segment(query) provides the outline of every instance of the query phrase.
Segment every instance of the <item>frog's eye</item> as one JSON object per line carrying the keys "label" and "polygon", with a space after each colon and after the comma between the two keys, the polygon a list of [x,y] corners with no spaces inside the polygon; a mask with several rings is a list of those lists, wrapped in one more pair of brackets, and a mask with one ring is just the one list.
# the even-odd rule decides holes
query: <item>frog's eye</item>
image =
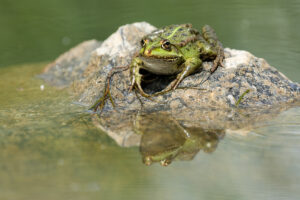
{"label": "frog's eye", "polygon": [[140,43],[143,48],[146,44],[145,40],[143,38]]}
{"label": "frog's eye", "polygon": [[167,50],[171,50],[171,43],[168,41],[163,41],[162,46],[163,49]]}

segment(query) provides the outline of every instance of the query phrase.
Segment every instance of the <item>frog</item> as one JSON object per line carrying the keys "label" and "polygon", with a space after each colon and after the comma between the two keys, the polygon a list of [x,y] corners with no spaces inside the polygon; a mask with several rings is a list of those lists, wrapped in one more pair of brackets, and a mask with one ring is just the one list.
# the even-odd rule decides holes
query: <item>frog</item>
{"label": "frog", "polygon": [[[210,70],[210,73],[214,73],[219,66],[223,66],[224,50],[221,42],[219,41],[213,28],[208,25],[202,26],[202,34],[190,24],[181,24],[179,25],[169,25],[159,29],[145,36],[141,40],[141,48],[139,52],[132,60],[130,67],[130,77],[131,81],[130,90],[136,89],[142,96],[147,97],[155,96],[161,94],[163,94],[176,89],[183,79],[192,74],[202,69],[202,63],[205,61],[213,61],[213,64]],[[147,94],[142,87],[143,75],[140,73],[141,69],[157,75],[176,75],[176,77],[164,90],[151,94]]]}
{"label": "frog", "polygon": [[[156,30],[145,36],[140,41],[140,49],[133,58],[129,66],[113,68],[106,78],[106,82],[104,92],[102,97],[96,101],[90,109],[95,111],[99,108],[102,110],[107,99],[109,98],[114,108],[115,107],[109,89],[111,77],[116,73],[130,69],[130,82],[129,91],[134,91],[147,98],[164,94],[172,90],[175,90],[185,77],[202,70],[203,66],[202,65],[204,61],[214,61],[210,70],[210,74],[214,73],[219,66],[223,67],[224,51],[222,44],[218,39],[214,29],[208,25],[204,25],[202,28],[201,33],[190,24],[181,24],[179,25],[169,25]],[[169,83],[170,84],[160,91],[150,94],[143,91],[142,84],[144,76],[141,72],[141,70],[145,70],[155,75],[174,75],[177,77]]]}

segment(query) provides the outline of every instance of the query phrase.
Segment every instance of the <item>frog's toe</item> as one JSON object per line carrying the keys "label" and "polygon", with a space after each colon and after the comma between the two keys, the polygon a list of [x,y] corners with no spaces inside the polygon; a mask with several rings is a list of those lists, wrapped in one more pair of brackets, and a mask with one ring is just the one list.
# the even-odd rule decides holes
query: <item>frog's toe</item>
{"label": "frog's toe", "polygon": [[215,72],[217,70],[218,66],[224,67],[223,62],[224,56],[222,55],[218,55],[214,61],[213,64],[212,68],[210,70],[211,73]]}
{"label": "frog's toe", "polygon": [[175,83],[171,86],[171,90],[175,90],[178,86],[182,80],[176,80],[176,82],[173,82]]}
{"label": "frog's toe", "polygon": [[140,84],[136,84],[138,90],[140,94],[144,97],[148,98],[152,95],[150,95],[146,93],[145,93]]}
{"label": "frog's toe", "polygon": [[95,102],[94,105],[93,105],[87,110],[90,110],[94,112],[96,112],[98,110],[102,111],[103,108],[107,99],[107,95],[104,94],[104,95]]}
{"label": "frog's toe", "polygon": [[202,84],[208,80],[211,74],[211,73],[206,71],[206,73],[204,74],[202,79],[199,85],[201,86]]}

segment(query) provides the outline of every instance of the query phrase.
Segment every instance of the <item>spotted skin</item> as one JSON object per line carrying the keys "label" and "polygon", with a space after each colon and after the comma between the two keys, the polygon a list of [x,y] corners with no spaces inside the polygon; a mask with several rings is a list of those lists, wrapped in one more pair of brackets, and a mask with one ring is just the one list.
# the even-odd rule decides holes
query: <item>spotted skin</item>
{"label": "spotted skin", "polygon": [[[136,88],[142,96],[147,97],[163,94],[177,88],[181,81],[186,77],[198,70],[202,68],[202,61],[213,61],[213,66],[210,73],[213,73],[220,64],[221,67],[224,56],[224,51],[221,43],[218,39],[214,31],[210,26],[206,25],[202,28],[202,33],[193,28],[191,24],[182,24],[180,25],[171,25],[158,29],[144,37],[141,42],[141,48],[138,55],[132,59],[130,67],[131,85],[130,89]],[[158,75],[177,75],[176,79],[169,84],[164,90],[150,95],[143,91],[141,84],[143,77],[140,72],[140,68]]]}

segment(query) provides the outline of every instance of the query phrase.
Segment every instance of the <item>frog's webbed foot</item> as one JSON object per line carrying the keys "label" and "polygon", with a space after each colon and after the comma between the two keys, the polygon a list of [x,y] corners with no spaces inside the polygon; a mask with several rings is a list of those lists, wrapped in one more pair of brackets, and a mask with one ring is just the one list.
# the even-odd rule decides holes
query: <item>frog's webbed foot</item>
{"label": "frog's webbed foot", "polygon": [[208,25],[205,25],[202,29],[202,33],[203,37],[208,43],[211,47],[211,49],[207,52],[205,53],[212,55],[216,55],[215,60],[214,58],[212,69],[211,67],[210,72],[213,73],[218,67],[219,66],[223,67],[224,51],[222,43],[218,40],[217,36],[213,28]]}
{"label": "frog's webbed foot", "polygon": [[224,51],[222,46],[219,46],[217,50],[217,55],[214,61],[213,60],[213,65],[211,69],[210,70],[211,74],[212,73],[218,68],[218,66],[224,67],[223,63],[224,57]]}
{"label": "frog's webbed foot", "polygon": [[111,69],[106,78],[105,85],[104,89],[103,94],[89,109],[89,110],[93,110],[95,113],[99,108],[101,112],[102,111],[108,98],[109,98],[114,108],[115,106],[115,105],[111,96],[110,91],[110,81],[113,75],[115,74],[126,70],[129,69],[129,66],[121,66],[123,67],[118,67]]}

